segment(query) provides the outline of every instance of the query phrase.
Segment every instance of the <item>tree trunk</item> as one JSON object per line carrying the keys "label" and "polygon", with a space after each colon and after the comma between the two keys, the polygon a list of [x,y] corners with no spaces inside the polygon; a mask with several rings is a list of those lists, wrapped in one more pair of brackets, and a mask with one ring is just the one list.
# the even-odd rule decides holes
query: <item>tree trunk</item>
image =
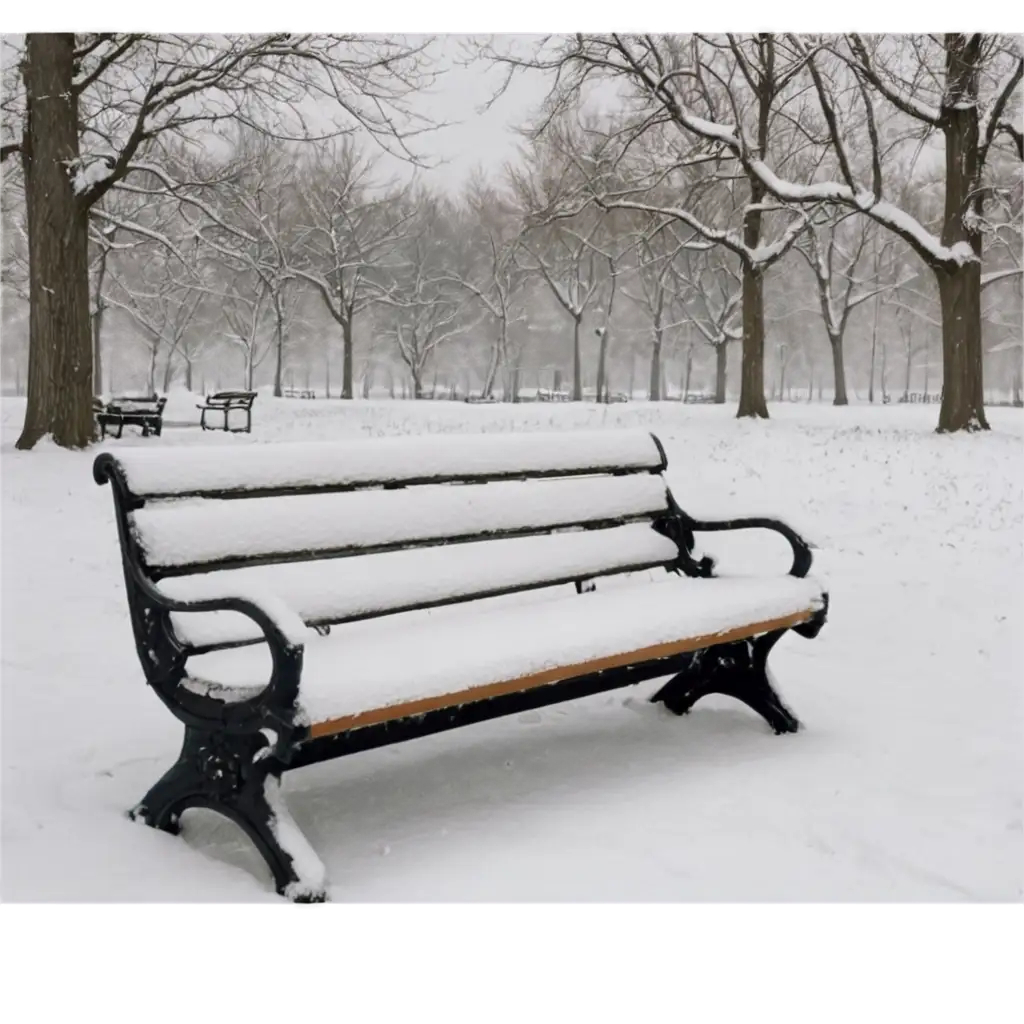
{"label": "tree trunk", "polygon": [[273,397],[282,398],[282,380],[284,356],[284,347],[285,335],[283,313],[280,296],[276,294],[274,303],[275,315],[275,341],[276,355]]}
{"label": "tree trunk", "polygon": [[989,430],[984,408],[983,361],[981,314],[981,275],[982,237],[978,226],[983,212],[983,195],[979,187],[979,111],[978,107],[979,61],[983,36],[952,33],[945,36],[946,62],[946,84],[941,112],[945,139],[946,184],[942,244],[950,248],[967,242],[975,258],[974,262],[934,269],[938,278],[942,316],[943,356],[943,388],[938,427],[938,432]]}
{"label": "tree trunk", "polygon": [[581,317],[574,317],[573,344],[573,395],[572,400],[576,402],[582,401],[583,395],[581,368],[580,332]]}
{"label": "tree trunk", "polygon": [[343,323],[343,348],[344,360],[343,369],[342,398],[351,400],[353,396],[354,341],[353,334],[353,324],[350,316]]}
{"label": "tree trunk", "polygon": [[715,346],[716,364],[715,404],[722,404],[726,403],[727,381],[727,343],[723,341]]}
{"label": "tree trunk", "polygon": [[[875,367],[880,297],[877,293],[872,301],[874,306],[871,345],[870,367],[868,396],[870,404],[874,402]],[[876,231],[874,238],[874,277],[875,287],[879,287],[880,269],[880,258],[878,246],[878,236]]]}
{"label": "tree trunk", "polygon": [[491,397],[501,361],[501,353],[506,347],[505,337],[506,331],[506,321],[500,320],[499,334],[492,349],[491,355],[482,388],[481,397],[486,398]]}
{"label": "tree trunk", "polygon": [[848,405],[843,349],[843,336],[839,335],[830,335],[829,340],[833,360],[834,378],[834,393],[833,406],[844,406]]}
{"label": "tree trunk", "polygon": [[[169,390],[173,374],[173,358],[176,351],[172,348],[168,353],[165,362],[163,377],[163,392],[166,394]],[[150,394],[155,393],[151,391]]]}
{"label": "tree trunk", "polygon": [[907,344],[907,352],[905,382],[905,387],[903,395],[905,401],[909,401],[909,397],[911,386],[912,360],[913,354],[911,344],[909,341]]}
{"label": "tree trunk", "polygon": [[187,391],[192,392],[193,384],[193,365],[192,360],[185,356],[185,387]]}
{"label": "tree trunk", "polygon": [[693,350],[692,344],[687,348],[686,369],[683,398],[684,404],[688,399],[691,385]]}
{"label": "tree trunk", "polygon": [[520,386],[520,369],[518,366],[513,369],[511,379],[511,387],[512,395],[511,399],[513,403],[518,404],[520,400],[519,392]]}
{"label": "tree trunk", "polygon": [[152,345],[148,371],[147,384],[147,394],[152,395],[156,393],[155,381],[156,375],[156,368],[159,343],[159,339],[155,339]]}
{"label": "tree trunk", "polygon": [[596,398],[599,403],[607,401],[606,367],[608,330],[606,326],[600,335],[596,387]]}
{"label": "tree trunk", "polygon": [[101,341],[102,323],[104,315],[104,308],[101,303],[92,317],[92,340],[93,352],[92,389],[95,395],[103,394],[102,346]]}
{"label": "tree trunk", "polygon": [[[742,281],[742,307],[743,329],[742,346],[741,389],[737,417],[747,416],[769,418],[764,395],[764,332],[763,275],[753,268],[744,265]],[[757,236],[746,244],[757,245]]]}
{"label": "tree trunk", "polygon": [[103,394],[102,352],[101,339],[105,306],[103,300],[103,287],[105,276],[107,256],[107,251],[103,250],[101,254],[97,272],[94,301],[93,306],[95,311],[91,315],[93,371],[92,390],[95,395]]}
{"label": "tree trunk", "polygon": [[989,430],[984,408],[980,303],[981,293],[980,284],[981,262],[967,264],[951,272],[939,272],[938,279],[942,314],[943,382],[938,431],[943,432],[962,430]]}
{"label": "tree trunk", "polygon": [[92,410],[93,365],[89,310],[88,213],[74,193],[68,167],[76,166],[79,153],[77,94],[73,90],[75,35],[71,33],[28,33],[22,73],[26,97],[26,131],[22,140],[29,248],[30,277],[29,374],[26,419],[16,447],[29,450],[47,433],[62,447],[81,448],[93,441],[95,428]]}
{"label": "tree trunk", "polygon": [[254,363],[252,357],[252,351],[251,349],[246,352],[245,364],[246,389],[252,392],[254,377]]}
{"label": "tree trunk", "polygon": [[651,356],[649,387],[649,401],[661,401],[661,356],[663,340],[661,330],[656,330]]}

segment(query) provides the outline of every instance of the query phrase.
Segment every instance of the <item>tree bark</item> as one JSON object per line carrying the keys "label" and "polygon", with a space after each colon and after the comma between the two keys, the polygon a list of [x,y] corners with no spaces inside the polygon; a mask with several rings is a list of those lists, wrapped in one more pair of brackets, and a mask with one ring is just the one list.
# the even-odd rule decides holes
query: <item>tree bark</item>
{"label": "tree bark", "polygon": [[938,279],[942,315],[943,387],[938,432],[989,430],[984,408],[981,332],[981,291],[980,286],[981,262],[966,264],[951,272],[939,272]]}
{"label": "tree bark", "polygon": [[283,393],[282,388],[283,363],[284,359],[284,341],[285,337],[283,312],[279,295],[275,293],[274,303],[275,317],[275,341],[276,355],[274,381],[274,397],[281,398]]}
{"label": "tree bark", "polygon": [[95,311],[91,315],[93,369],[92,374],[92,389],[95,396],[103,393],[102,350],[101,340],[102,336],[102,326],[105,310],[105,305],[103,299],[103,285],[105,276],[107,253],[105,249],[101,254],[96,282],[94,307]]}
{"label": "tree bark", "polygon": [[26,129],[22,144],[29,246],[30,279],[29,372],[26,420],[15,447],[26,451],[49,433],[61,447],[83,448],[93,440],[95,429],[92,410],[93,369],[89,303],[88,240],[88,211],[74,193],[69,167],[77,167],[79,152],[77,96],[73,89],[75,37],[73,33],[28,33],[22,72],[26,97]]}
{"label": "tree bark", "polygon": [[978,67],[982,36],[952,33],[945,36],[946,60],[946,87],[943,100],[942,122],[945,138],[946,186],[942,244],[948,248],[967,241],[976,259],[963,265],[935,268],[940,293],[943,345],[943,393],[938,426],[938,432],[989,430],[984,408],[982,327],[981,322],[981,273],[982,239],[978,224],[983,211],[979,177],[979,152]]}
{"label": "tree bark", "polygon": [[829,342],[833,360],[834,380],[834,393],[833,406],[844,406],[849,405],[846,384],[845,369],[843,351],[843,336],[839,335],[830,335]]}
{"label": "tree bark", "polygon": [[692,371],[693,348],[692,344],[687,348],[686,371],[683,399],[684,404],[687,400],[690,392]]}
{"label": "tree bark", "polygon": [[599,350],[596,385],[596,398],[599,403],[607,401],[606,367],[608,331],[606,327],[601,333],[599,341]]}
{"label": "tree bark", "polygon": [[[737,416],[769,418],[764,393],[764,330],[763,275],[753,267],[744,264],[742,282],[742,345],[741,390]],[[747,245],[753,247],[757,245],[759,229],[751,233],[748,224]],[[760,197],[751,201],[760,202]]]}
{"label": "tree bark", "polygon": [[185,387],[187,391],[192,392],[193,384],[193,363],[186,355],[185,360]]}
{"label": "tree bark", "polygon": [[663,338],[660,330],[656,330],[651,356],[649,387],[649,400],[658,402],[661,398],[661,357]]}
{"label": "tree bark", "polygon": [[724,340],[715,346],[716,364],[715,404],[725,404],[727,391],[727,344]]}
{"label": "tree bark", "polygon": [[101,303],[93,315],[92,322],[92,340],[93,352],[92,389],[95,395],[103,394],[102,349],[101,345],[102,323],[104,315],[104,308]]}
{"label": "tree bark", "polygon": [[354,341],[352,320],[350,315],[342,324],[343,330],[343,356],[344,360],[343,367],[342,398],[351,400],[353,396]]}
{"label": "tree bark", "polygon": [[163,377],[163,392],[166,394],[169,390],[173,372],[173,358],[176,350],[172,349],[168,353],[165,362]]}
{"label": "tree bark", "polygon": [[583,395],[581,369],[581,359],[580,336],[581,317],[574,317],[573,350],[573,401],[578,402],[582,401]]}

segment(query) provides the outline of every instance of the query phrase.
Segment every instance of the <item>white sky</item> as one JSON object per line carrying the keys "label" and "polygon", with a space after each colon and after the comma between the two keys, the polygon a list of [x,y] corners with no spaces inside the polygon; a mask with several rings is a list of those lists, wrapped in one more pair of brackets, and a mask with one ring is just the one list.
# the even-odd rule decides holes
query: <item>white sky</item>
{"label": "white sky", "polygon": [[[503,70],[480,62],[464,67],[466,36],[448,35],[439,39],[432,50],[443,73],[430,91],[419,95],[413,104],[415,111],[437,122],[450,122],[447,126],[411,140],[411,149],[438,166],[417,172],[423,183],[455,193],[476,167],[492,175],[499,173],[507,162],[517,160],[517,147],[520,141],[514,130],[515,125],[523,123],[545,98],[548,83],[545,76],[535,72],[518,73],[507,90],[487,112],[481,109],[503,82]],[[407,177],[413,173],[411,166],[385,154],[380,154],[379,167],[381,175]]]}

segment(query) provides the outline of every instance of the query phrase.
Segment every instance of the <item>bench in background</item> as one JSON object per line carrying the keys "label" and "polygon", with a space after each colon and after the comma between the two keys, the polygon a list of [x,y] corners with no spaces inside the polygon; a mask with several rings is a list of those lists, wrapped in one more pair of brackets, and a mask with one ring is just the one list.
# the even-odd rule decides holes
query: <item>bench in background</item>
{"label": "bench in background", "polygon": [[96,420],[101,429],[101,439],[106,437],[108,427],[117,427],[116,438],[121,438],[125,425],[141,426],[142,434],[145,438],[151,433],[160,437],[162,430],[162,417],[167,398],[155,395],[145,397],[119,396],[105,403],[98,397],[93,398],[93,411]]}
{"label": "bench in background", "polygon": [[[256,392],[248,391],[225,391],[206,396],[205,404],[196,405],[201,411],[201,429],[220,429],[231,432],[251,432],[251,412],[253,403],[256,397]],[[230,427],[230,415],[231,411],[240,411],[245,413],[245,427]],[[223,414],[223,421],[220,427],[208,425],[206,421],[208,412],[217,412]]]}

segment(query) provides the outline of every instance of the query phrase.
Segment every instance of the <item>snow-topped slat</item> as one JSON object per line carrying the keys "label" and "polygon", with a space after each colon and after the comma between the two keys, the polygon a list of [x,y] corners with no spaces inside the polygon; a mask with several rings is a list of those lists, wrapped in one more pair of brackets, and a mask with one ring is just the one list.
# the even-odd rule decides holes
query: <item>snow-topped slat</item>
{"label": "snow-topped slat", "polygon": [[642,474],[619,477],[603,476],[417,488],[414,496],[403,490],[326,493],[264,498],[250,501],[205,500],[192,503],[156,502],[132,514],[134,532],[150,567],[191,566],[252,558],[327,551],[338,552],[505,532],[540,530],[648,515],[667,509],[667,488],[661,475]]}
{"label": "snow-topped slat", "polygon": [[142,498],[166,495],[208,495],[367,487],[385,483],[412,483],[456,479],[499,479],[503,477],[586,474],[612,470],[657,471],[664,468],[663,454],[652,436],[644,431],[605,431],[468,435],[438,435],[339,442],[198,446],[120,450],[116,456],[132,493]]}
{"label": "snow-topped slat", "polygon": [[[241,594],[271,591],[306,623],[334,622],[445,603],[493,593],[584,578],[617,571],[655,567],[673,562],[679,554],[675,542],[654,531],[649,524],[639,523],[612,528],[431,547],[339,559],[242,568],[163,580],[156,585],[168,596],[182,600],[200,600],[237,591]],[[175,632],[184,643],[199,647],[261,639],[262,634],[251,620],[232,612],[172,613]]]}
{"label": "snow-topped slat", "polygon": [[[495,609],[465,608],[442,615],[401,616],[338,627],[327,637],[313,637],[305,648],[299,704],[312,724],[509,680],[520,679],[566,666],[579,667],[600,659],[647,650],[688,638],[718,635],[792,617],[808,618],[823,605],[821,586],[813,580],[784,577],[772,579],[671,579],[647,585],[590,594],[540,598],[520,605]],[[259,647],[214,652],[189,659],[190,687],[204,692],[204,682],[233,688],[264,684],[269,676],[269,651]]]}

